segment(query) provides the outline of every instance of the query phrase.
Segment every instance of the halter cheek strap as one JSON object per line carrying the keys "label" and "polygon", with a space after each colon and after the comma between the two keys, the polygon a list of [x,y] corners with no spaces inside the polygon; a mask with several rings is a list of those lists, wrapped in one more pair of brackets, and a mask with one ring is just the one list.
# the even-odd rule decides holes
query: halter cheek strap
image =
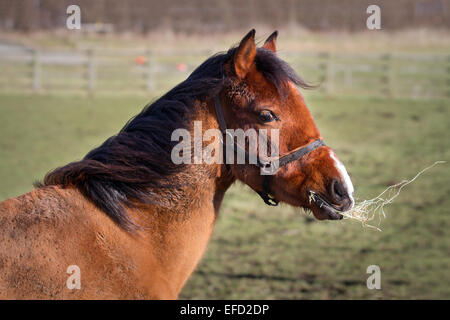
{"label": "halter cheek strap", "polygon": [[[257,155],[257,162],[255,165],[261,168],[267,169],[272,167],[273,162],[278,161],[277,169],[286,165],[300,158],[318,148],[325,145],[324,141],[319,138],[304,146],[295,149],[282,156],[274,158],[263,158]],[[266,204],[272,206],[278,206],[279,201],[270,195],[270,188],[272,176],[276,171],[271,174],[263,175],[262,187],[262,191],[258,193]],[[216,95],[214,99],[214,103],[218,124],[223,135],[226,135],[227,127],[223,112],[219,95]],[[250,158],[249,153],[244,148],[233,142],[234,150],[235,152],[239,151],[244,153],[246,160]],[[228,165],[225,166],[229,169]]]}

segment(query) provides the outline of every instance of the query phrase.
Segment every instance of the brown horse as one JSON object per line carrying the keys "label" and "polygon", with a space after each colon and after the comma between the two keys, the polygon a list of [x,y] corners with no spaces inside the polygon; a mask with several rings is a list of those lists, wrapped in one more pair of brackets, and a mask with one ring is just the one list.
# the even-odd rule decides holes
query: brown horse
{"label": "brown horse", "polygon": [[[87,154],[83,160],[55,169],[32,192],[0,203],[0,297],[11,299],[23,298],[38,299],[175,299],[201,258],[214,227],[225,192],[238,179],[260,194],[267,202],[282,201],[291,205],[311,210],[317,219],[341,219],[340,211],[348,210],[353,204],[353,187],[345,169],[332,150],[322,143],[311,146],[312,141],[321,141],[320,134],[297,87],[309,87],[289,66],[276,55],[276,32],[269,37],[261,48],[256,48],[253,29],[242,40],[238,46],[208,59],[184,81],[129,121],[121,131]],[[257,166],[250,164],[174,164],[170,154],[175,144],[170,137],[175,128],[183,128],[193,131],[193,121],[201,121],[203,131],[225,125],[229,128],[279,129],[279,152],[290,159],[269,178],[261,174]],[[220,139],[213,139],[212,144],[222,146]]]}

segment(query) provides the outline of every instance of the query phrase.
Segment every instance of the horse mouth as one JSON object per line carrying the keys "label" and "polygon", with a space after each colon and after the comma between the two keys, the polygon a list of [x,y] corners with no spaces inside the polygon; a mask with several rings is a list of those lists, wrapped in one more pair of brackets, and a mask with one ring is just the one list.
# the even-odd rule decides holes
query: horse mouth
{"label": "horse mouth", "polygon": [[316,192],[309,190],[308,195],[309,201],[312,207],[312,211],[319,220],[326,220],[324,219],[333,220],[341,220],[343,217],[343,215],[339,213],[346,211],[334,205],[327,201],[325,197]]}

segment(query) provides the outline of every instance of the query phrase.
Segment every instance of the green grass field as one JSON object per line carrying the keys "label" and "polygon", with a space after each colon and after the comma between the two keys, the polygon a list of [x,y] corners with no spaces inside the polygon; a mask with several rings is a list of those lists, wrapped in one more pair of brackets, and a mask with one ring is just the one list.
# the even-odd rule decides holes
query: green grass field
{"label": "green grass field", "polygon": [[[315,298],[374,299],[450,298],[449,253],[450,162],[432,169],[406,188],[395,202],[387,208],[388,216],[382,223],[382,232],[373,231],[349,220],[320,222],[298,210],[283,205],[276,208],[268,207],[244,185],[236,185],[228,192],[210,244],[198,268],[182,292],[181,299],[311,299]],[[413,176],[420,170],[438,160],[450,160],[450,141],[448,133],[450,114],[448,101],[423,101],[325,97],[316,95],[307,97],[307,102],[328,145],[333,147],[348,169],[356,189],[356,197],[361,200],[373,197],[390,185]],[[152,98],[118,96],[114,97],[44,96],[0,94],[0,111],[3,119],[0,128],[0,200],[19,195],[32,189],[32,181],[39,179],[52,168],[83,157],[88,151],[119,130],[131,116],[137,113]],[[369,290],[366,286],[366,268],[373,264],[381,266],[381,290]]]}

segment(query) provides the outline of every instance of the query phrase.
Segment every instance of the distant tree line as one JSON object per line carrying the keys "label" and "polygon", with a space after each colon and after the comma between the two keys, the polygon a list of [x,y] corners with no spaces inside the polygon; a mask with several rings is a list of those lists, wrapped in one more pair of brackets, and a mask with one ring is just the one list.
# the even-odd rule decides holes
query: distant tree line
{"label": "distant tree line", "polygon": [[246,29],[250,26],[266,25],[270,27],[279,28],[289,25],[300,26],[313,30],[342,30],[357,31],[366,29],[365,21],[367,17],[366,9],[371,3],[381,7],[382,29],[394,30],[418,27],[450,28],[450,0],[249,0],[165,0],[8,0],[0,0],[0,30],[16,30],[25,32],[63,28],[67,17],[66,9],[69,4],[78,4],[81,9],[82,23],[101,23],[113,25],[115,31],[121,32],[126,31],[144,33],[161,29],[169,29],[175,32],[186,33],[200,33],[223,32]]}

